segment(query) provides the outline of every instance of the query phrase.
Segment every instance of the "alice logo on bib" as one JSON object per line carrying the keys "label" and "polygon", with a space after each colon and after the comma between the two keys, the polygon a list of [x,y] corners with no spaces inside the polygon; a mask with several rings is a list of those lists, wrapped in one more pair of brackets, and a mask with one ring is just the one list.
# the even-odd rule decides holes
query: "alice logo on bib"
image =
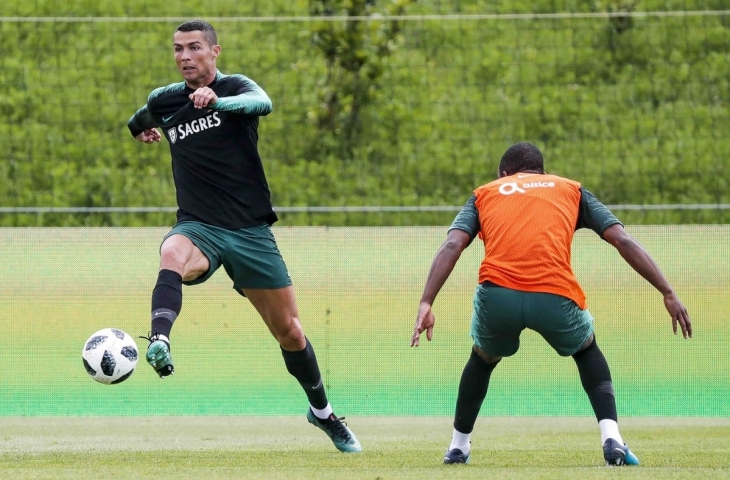
{"label": "alice logo on bib", "polygon": [[555,182],[549,182],[533,181],[530,182],[519,184],[516,182],[509,182],[501,184],[499,188],[499,192],[503,195],[510,195],[514,193],[527,193],[527,189],[534,188],[555,188]]}

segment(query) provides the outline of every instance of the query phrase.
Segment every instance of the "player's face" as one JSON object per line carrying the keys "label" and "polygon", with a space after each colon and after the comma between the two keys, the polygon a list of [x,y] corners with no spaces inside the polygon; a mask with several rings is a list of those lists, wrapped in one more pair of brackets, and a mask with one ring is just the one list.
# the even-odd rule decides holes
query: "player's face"
{"label": "player's face", "polygon": [[176,31],[173,37],[173,44],[175,59],[178,69],[188,85],[192,88],[199,88],[207,85],[214,80],[216,72],[216,59],[220,52],[220,45],[210,45],[206,40],[202,31],[194,31],[186,32]]}

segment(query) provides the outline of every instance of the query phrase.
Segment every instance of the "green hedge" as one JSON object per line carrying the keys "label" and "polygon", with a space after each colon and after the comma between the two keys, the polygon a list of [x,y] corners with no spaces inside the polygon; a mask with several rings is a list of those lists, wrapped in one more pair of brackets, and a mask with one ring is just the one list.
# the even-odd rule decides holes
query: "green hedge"
{"label": "green hedge", "polygon": [[[379,19],[364,23],[358,35],[345,37],[347,22],[269,21],[272,16],[307,16],[314,4],[335,4],[334,14],[346,12],[343,2],[237,2],[217,0],[206,3],[206,18],[266,16],[263,20],[214,21],[223,50],[218,67],[225,72],[242,72],[263,86],[274,102],[274,113],[260,122],[260,145],[276,206],[461,205],[475,186],[493,180],[500,155],[512,143],[524,140],[537,144],[545,153],[547,170],[579,180],[607,204],[730,204],[730,114],[730,17],[726,15],[559,19],[424,18],[392,24]],[[177,2],[175,11],[160,12],[143,0],[125,2],[70,0],[66,2],[5,0],[0,31],[5,49],[0,64],[0,118],[0,206],[107,207],[175,205],[167,145],[148,146],[132,141],[125,124],[153,88],[179,80],[169,44],[179,18],[155,21],[18,21],[10,16],[140,17],[155,16],[196,17],[201,13],[195,1]],[[393,13],[396,3],[407,15],[611,11],[621,7],[619,2],[502,2],[377,2],[372,7],[352,0],[370,13]],[[174,218],[169,214],[0,215],[0,225],[168,225]],[[449,223],[453,213],[414,213],[371,214],[343,213],[335,214],[281,214],[287,224],[365,225]],[[364,82],[367,98],[354,117],[356,136],[345,139],[343,123],[325,128],[319,121],[325,92],[340,91],[345,111],[352,102],[352,82]],[[727,223],[730,219],[728,210],[618,212],[623,220],[634,223]],[[367,64],[349,77],[343,69],[327,80],[327,62],[312,37],[323,30],[331,33],[340,59],[353,54]],[[721,1],[646,2],[636,5],[641,11],[722,9]]]}

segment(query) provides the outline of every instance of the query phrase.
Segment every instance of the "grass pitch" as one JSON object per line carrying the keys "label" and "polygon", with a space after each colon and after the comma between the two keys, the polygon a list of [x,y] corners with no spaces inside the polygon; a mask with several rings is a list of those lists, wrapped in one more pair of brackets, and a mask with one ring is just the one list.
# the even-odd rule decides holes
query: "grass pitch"
{"label": "grass pitch", "polygon": [[308,424],[303,416],[287,417],[96,417],[0,418],[0,479],[89,479],[108,478],[163,479],[232,479],[245,478],[296,479],[469,479],[473,478],[570,479],[636,478],[641,479],[701,479],[730,478],[730,419],[627,418],[621,420],[622,433],[642,462],[638,467],[604,467],[597,426],[594,419],[585,417],[502,417],[480,418],[472,438],[472,459],[469,465],[448,466],[442,464],[442,456],[450,439],[451,417],[355,417],[346,419],[363,443],[363,454],[340,454],[323,433]]}
{"label": "grass pitch", "polygon": [[335,412],[346,417],[365,448],[364,454],[339,454],[325,435],[305,421],[306,399],[283,365],[278,347],[249,303],[233,292],[222,271],[204,285],[185,289],[184,310],[174,329],[175,376],[162,382],[143,362],[129,381],[111,387],[94,383],[82,367],[80,349],[90,333],[109,325],[136,335],[145,334],[149,325],[149,297],[157,269],[157,249],[165,229],[0,229],[0,254],[11,261],[0,265],[0,465],[0,479],[84,479],[88,478],[189,479],[284,478],[288,479],[591,478],[730,478],[730,357],[727,349],[730,278],[726,273],[728,226],[632,228],[678,289],[694,320],[696,337],[688,341],[673,336],[659,295],[593,234],[576,235],[573,252],[575,270],[588,294],[600,344],[611,365],[623,434],[643,464],[636,468],[604,468],[598,431],[572,360],[559,358],[536,334],[524,333],[520,352],[496,370],[473,437],[471,465],[444,466],[441,459],[449,441],[458,379],[471,347],[468,328],[480,248],[473,247],[466,253],[436,302],[437,326],[433,342],[414,349],[408,347],[420,293],[430,261],[445,234],[444,228],[276,229],[276,235],[295,282],[302,321],[315,348]]}
{"label": "grass pitch", "polygon": [[[108,387],[91,381],[81,363],[81,347],[92,332],[111,325],[136,336],[149,332],[150,295],[156,279],[159,243],[166,228],[0,229],[0,257],[14,260],[0,265],[0,350],[4,366],[0,371],[0,417],[203,415],[300,415],[308,408],[299,384],[286,372],[278,346],[249,302],[233,291],[225,272],[219,271],[206,284],[184,288],[184,303],[172,336],[176,375],[162,382],[143,361],[129,381]],[[469,324],[472,298],[482,249],[477,243],[466,251],[434,305],[437,321],[433,342],[409,349],[418,302],[432,257],[445,236],[445,227],[341,228],[275,228],[275,234],[294,281],[302,323],[317,353],[330,401],[338,414],[348,416],[451,416],[459,378],[470,351]],[[611,367],[620,417],[730,417],[730,354],[728,339],[730,276],[726,273],[729,226],[682,226],[632,227],[631,231],[653,255],[684,300],[696,326],[692,341],[674,335],[660,295],[628,266],[612,248],[591,232],[580,231],[573,244],[574,268],[588,295],[589,307],[596,320],[597,340]],[[538,334],[525,331],[518,354],[501,363],[493,375],[482,413],[487,416],[588,416],[592,413],[571,358],[559,358]],[[147,342],[137,339],[142,350]]]}

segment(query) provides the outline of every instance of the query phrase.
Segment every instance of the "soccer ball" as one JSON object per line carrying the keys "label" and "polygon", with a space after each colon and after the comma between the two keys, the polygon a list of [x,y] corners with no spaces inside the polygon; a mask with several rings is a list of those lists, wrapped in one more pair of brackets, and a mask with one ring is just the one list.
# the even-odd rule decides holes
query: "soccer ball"
{"label": "soccer ball", "polygon": [[122,330],[111,328],[106,328],[96,332],[90,336],[84,345],[82,353],[83,364],[88,374],[96,381],[105,384],[115,384],[123,382],[131,376],[136,366],[138,358],[138,348],[133,338]]}

